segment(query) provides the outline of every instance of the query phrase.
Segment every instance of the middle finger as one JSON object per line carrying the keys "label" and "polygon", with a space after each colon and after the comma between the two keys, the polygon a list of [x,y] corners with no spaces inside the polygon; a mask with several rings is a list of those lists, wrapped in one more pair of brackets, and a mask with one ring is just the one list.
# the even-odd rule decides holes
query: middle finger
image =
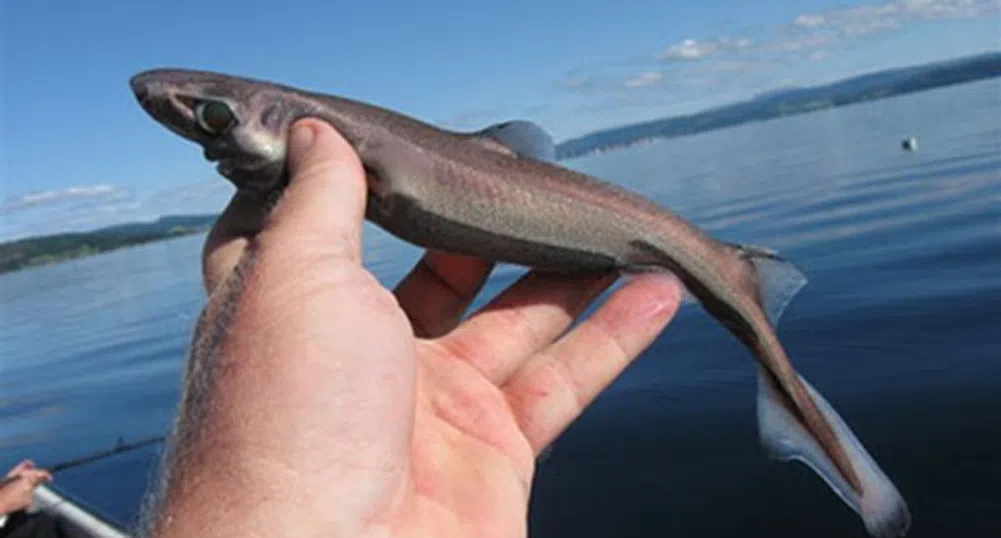
{"label": "middle finger", "polygon": [[558,275],[532,271],[526,275],[448,335],[434,342],[451,355],[470,364],[492,383],[501,384],[529,357],[546,347],[562,334],[586,308],[595,299],[616,280],[617,273],[595,273],[584,275]]}
{"label": "middle finger", "polygon": [[478,258],[428,251],[413,269],[398,285],[394,291],[401,307],[410,319],[416,336],[424,338],[438,337],[452,330],[458,323],[461,317],[483,285],[493,266],[492,262]]}

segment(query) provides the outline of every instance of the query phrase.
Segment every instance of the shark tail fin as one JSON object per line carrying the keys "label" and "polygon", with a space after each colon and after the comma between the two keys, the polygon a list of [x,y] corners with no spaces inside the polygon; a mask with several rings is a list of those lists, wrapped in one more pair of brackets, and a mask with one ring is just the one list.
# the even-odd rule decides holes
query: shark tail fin
{"label": "shark tail fin", "polygon": [[[800,411],[779,385],[776,378],[763,367],[759,366],[757,408],[760,439],[763,447],[772,458],[784,461],[795,460],[803,463],[820,476],[837,495],[861,517],[869,535],[878,538],[897,538],[905,535],[911,524],[910,513],[902,496],[842,418],[817,390],[798,374],[794,374],[823,419],[833,431],[834,441],[845,455],[855,479],[854,484],[837,465],[804,421]],[[732,245],[753,267],[761,305],[775,328],[787,306],[808,281],[802,272],[775,252],[756,246]]]}
{"label": "shark tail fin", "polygon": [[899,492],[844,421],[827,401],[803,377],[799,378],[823,416],[833,428],[838,441],[845,451],[861,486],[857,491],[840,471],[816,439],[800,421],[768,372],[759,367],[759,382],[757,408],[760,439],[763,447],[772,458],[783,461],[795,460],[802,462],[818,474],[839,497],[861,517],[869,534],[877,538],[895,538],[904,536],[909,529],[911,520],[907,505]]}

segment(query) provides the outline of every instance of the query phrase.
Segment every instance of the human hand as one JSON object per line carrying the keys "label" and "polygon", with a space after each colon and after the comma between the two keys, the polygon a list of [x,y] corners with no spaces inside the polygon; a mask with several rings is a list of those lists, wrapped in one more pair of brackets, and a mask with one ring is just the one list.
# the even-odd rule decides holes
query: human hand
{"label": "human hand", "polygon": [[0,516],[28,508],[34,502],[34,491],[39,485],[52,480],[51,473],[43,469],[38,469],[31,460],[24,460],[8,472],[0,485]]}
{"label": "human hand", "polygon": [[531,272],[461,324],[460,320],[493,266],[479,259],[429,252],[392,293],[361,265],[361,236],[366,197],[365,173],[353,149],[327,124],[305,119],[295,125],[289,147],[290,184],[273,212],[251,194],[237,193],[206,241],[203,267],[209,300],[196,331],[162,503],[153,523],[157,536],[392,536],[507,537],[527,535],[527,511],[535,458],[663,329],[678,307],[681,295],[676,279],[652,275],[638,276],[616,291],[595,314],[568,332],[572,322],[615,280],[615,275],[557,276]]}

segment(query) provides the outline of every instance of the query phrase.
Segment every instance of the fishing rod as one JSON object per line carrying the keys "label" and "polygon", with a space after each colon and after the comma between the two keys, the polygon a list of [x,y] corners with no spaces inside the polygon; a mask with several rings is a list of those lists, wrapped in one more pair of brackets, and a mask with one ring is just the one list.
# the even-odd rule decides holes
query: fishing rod
{"label": "fishing rod", "polygon": [[[80,466],[102,459],[119,454],[162,442],[166,439],[166,436],[161,435],[142,438],[135,441],[126,443],[124,439],[120,438],[114,447],[71,459],[48,466],[38,466],[38,468],[46,470],[53,473]],[[0,480],[0,487],[16,480],[19,476],[12,476]]]}
{"label": "fishing rod", "polygon": [[53,473],[61,471],[86,464],[115,455],[158,443],[164,441],[167,437],[162,435],[143,438],[134,442],[126,443],[121,437],[115,447],[90,454],[62,462],[43,468],[48,470]]}

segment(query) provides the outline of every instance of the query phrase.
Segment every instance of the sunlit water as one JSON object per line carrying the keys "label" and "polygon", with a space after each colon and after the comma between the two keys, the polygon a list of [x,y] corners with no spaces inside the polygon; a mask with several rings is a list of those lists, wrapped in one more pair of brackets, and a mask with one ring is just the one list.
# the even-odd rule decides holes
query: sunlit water
{"label": "sunlit water", "polygon": [[[574,161],[567,164],[635,189],[674,209],[723,238],[776,248],[802,268],[811,280],[784,316],[780,334],[801,372],[831,400],[898,484],[915,514],[912,536],[990,535],[1001,530],[1001,262],[1001,82],[994,80],[675,139]],[[663,336],[556,442],[553,454],[539,469],[531,504],[531,536],[864,536],[859,520],[804,466],[766,461],[758,447],[754,415],[754,364],[747,352],[697,307],[688,306]],[[201,235],[0,276],[0,470],[27,456],[49,464],[168,430],[177,403],[180,374],[191,329],[203,300],[198,273]],[[157,449],[150,447],[60,473],[56,484],[121,522],[133,522],[149,476],[154,472]],[[369,226],[365,259],[384,283],[396,283],[420,252]],[[520,272],[508,266],[491,279],[487,297],[510,283]],[[901,151],[901,138],[918,136],[919,152]]]}

